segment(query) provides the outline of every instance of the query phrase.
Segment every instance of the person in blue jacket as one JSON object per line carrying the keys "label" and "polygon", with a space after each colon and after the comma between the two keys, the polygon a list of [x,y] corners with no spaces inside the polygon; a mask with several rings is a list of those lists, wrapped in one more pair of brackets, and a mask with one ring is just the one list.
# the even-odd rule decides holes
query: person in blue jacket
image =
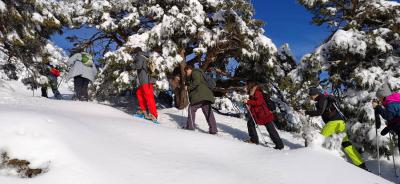
{"label": "person in blue jacket", "polygon": [[[381,88],[379,88],[376,94],[377,97],[379,101],[374,100],[373,102],[372,100],[372,105],[376,113],[377,114],[381,116],[387,121],[386,126],[381,132],[381,135],[385,135],[391,131],[395,133],[399,136],[400,134],[400,93],[393,93],[390,88],[387,84],[383,84]],[[377,128],[380,128],[380,124],[376,124]],[[400,143],[398,140],[398,146],[400,151]]]}

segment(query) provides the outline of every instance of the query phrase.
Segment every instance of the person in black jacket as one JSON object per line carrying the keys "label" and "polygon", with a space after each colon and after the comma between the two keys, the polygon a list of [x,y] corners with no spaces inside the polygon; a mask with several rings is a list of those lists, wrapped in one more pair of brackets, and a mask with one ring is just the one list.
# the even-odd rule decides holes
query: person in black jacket
{"label": "person in black jacket", "polygon": [[[309,95],[310,99],[316,101],[316,110],[309,111],[305,111],[305,114],[312,117],[321,116],[325,124],[321,131],[321,134],[326,137],[330,137],[334,134],[342,133],[346,133],[346,129],[345,118],[336,105],[335,100],[333,96],[327,96],[321,93],[319,89],[315,88],[309,88]],[[354,165],[358,166],[366,170],[366,166],[360,154],[355,147],[351,144],[349,139],[347,135],[342,139],[342,147],[344,151],[347,155],[352,161]]]}

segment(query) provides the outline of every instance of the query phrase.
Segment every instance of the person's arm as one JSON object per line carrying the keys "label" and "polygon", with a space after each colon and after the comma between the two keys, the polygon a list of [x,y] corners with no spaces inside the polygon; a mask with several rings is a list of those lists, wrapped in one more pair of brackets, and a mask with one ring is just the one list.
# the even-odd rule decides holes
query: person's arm
{"label": "person's arm", "polygon": [[200,85],[201,81],[202,73],[198,71],[193,71],[192,74],[192,81],[189,83],[188,90],[191,91],[195,89]]}
{"label": "person's arm", "polygon": [[256,91],[254,94],[254,100],[247,100],[246,104],[252,106],[261,106],[262,104],[262,100],[261,100],[263,97],[262,93],[260,91]]}
{"label": "person's arm", "polygon": [[388,121],[390,122],[394,117],[393,112],[393,110],[390,105],[389,105],[387,109],[385,109],[380,105],[378,105],[375,109],[376,113],[377,113],[383,117],[381,118],[383,118]]}
{"label": "person's arm", "polygon": [[140,55],[136,56],[136,61],[131,65],[132,69],[137,70],[142,69],[145,61],[143,60],[145,60],[144,56]]}
{"label": "person's arm", "polygon": [[386,127],[381,131],[381,135],[385,136],[388,133],[392,130],[394,126],[393,125],[391,122],[394,118],[395,110],[393,106],[391,105],[390,105],[386,108],[381,107],[383,106],[378,105],[375,109],[376,113],[380,115],[388,122]]}
{"label": "person's arm", "polygon": [[311,117],[320,116],[323,114],[326,109],[328,104],[328,99],[326,98],[322,98],[324,99],[319,100],[316,105],[316,110],[312,111],[305,111],[305,114],[311,116]]}
{"label": "person's arm", "polygon": [[73,66],[77,60],[81,59],[82,57],[80,53],[76,53],[78,54],[75,54],[69,58],[67,62],[68,66]]}

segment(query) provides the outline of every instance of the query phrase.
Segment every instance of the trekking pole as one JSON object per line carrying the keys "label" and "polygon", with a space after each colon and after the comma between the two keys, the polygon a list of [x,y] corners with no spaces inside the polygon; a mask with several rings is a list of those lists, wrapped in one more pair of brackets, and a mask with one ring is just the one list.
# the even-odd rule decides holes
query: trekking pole
{"label": "trekking pole", "polygon": [[378,161],[378,174],[380,177],[381,173],[380,156],[379,143],[379,139],[378,128],[380,127],[381,123],[381,121],[379,113],[375,110],[374,109],[375,119],[376,135],[376,142]]}
{"label": "trekking pole", "polygon": [[64,81],[64,79],[68,76],[63,76],[57,86],[57,89],[59,89],[59,88]]}
{"label": "trekking pole", "polygon": [[377,150],[378,164],[378,173],[379,177],[381,175],[381,171],[380,158],[379,143],[379,142],[378,127],[377,129],[376,127],[376,144]]}
{"label": "trekking pole", "polygon": [[389,133],[389,137],[392,142],[393,146],[392,144],[392,156],[394,171],[396,177],[400,177],[399,176],[397,173],[397,168],[396,166],[394,153],[395,151],[394,139],[393,138],[392,133]]}
{"label": "trekking pole", "polygon": [[263,141],[265,145],[266,146],[267,146],[267,142],[262,134],[261,130],[255,121],[251,113],[249,106],[246,104],[245,103],[248,112],[250,116],[251,117],[253,122],[255,126],[258,130]]}

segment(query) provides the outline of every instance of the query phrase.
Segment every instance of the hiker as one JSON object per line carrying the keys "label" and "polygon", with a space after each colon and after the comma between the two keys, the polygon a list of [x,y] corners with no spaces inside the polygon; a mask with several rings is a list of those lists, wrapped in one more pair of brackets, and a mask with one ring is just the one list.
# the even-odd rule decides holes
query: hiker
{"label": "hiker", "polygon": [[55,98],[59,100],[62,99],[62,95],[60,93],[58,89],[58,82],[57,78],[61,75],[60,68],[52,65],[48,62],[46,63],[44,63],[41,67],[41,74],[47,76],[48,80],[48,82],[41,87],[41,96],[47,98],[48,98],[48,95],[47,90],[49,86],[51,88]]}
{"label": "hiker", "polygon": [[88,88],[89,83],[94,81],[95,77],[97,74],[97,70],[92,57],[89,53],[83,52],[83,49],[81,49],[77,48],[72,56],[68,59],[68,64],[71,68],[69,72],[68,79],[74,78],[74,86],[75,96],[74,98],[80,101],[89,101]]}
{"label": "hiker", "polygon": [[[138,88],[136,92],[137,97],[139,106],[140,109],[136,112],[136,115],[143,117],[152,121],[157,121],[158,116],[157,111],[156,103],[153,91],[153,85],[156,80],[149,75],[148,60],[141,48],[135,48],[134,53],[135,63],[131,65],[133,69],[137,71],[137,81],[136,83]],[[148,109],[149,113],[146,113]]]}
{"label": "hiker", "polygon": [[[391,131],[395,132],[399,137],[400,133],[400,93],[393,93],[387,84],[383,84],[378,90],[376,94],[376,98],[377,97],[379,101],[374,101],[373,100],[372,105],[376,112],[384,118],[387,122],[386,127],[381,131],[381,135],[385,136],[385,135]],[[398,141],[398,147],[400,151],[400,141]],[[380,128],[380,125],[377,125],[377,128]],[[379,105],[380,101],[383,106]]]}
{"label": "hiker", "polygon": [[195,119],[196,111],[200,108],[202,109],[204,116],[205,116],[209,126],[209,134],[217,134],[218,130],[217,129],[216,121],[212,109],[211,104],[215,101],[213,93],[207,84],[205,80],[205,76],[204,72],[200,69],[194,69],[193,66],[187,65],[184,70],[185,70],[187,78],[186,88],[189,94],[189,100],[190,102],[188,110],[188,117],[186,129],[191,130],[195,130]]}
{"label": "hiker", "polygon": [[271,139],[275,145],[274,149],[278,149],[280,150],[284,148],[284,145],[275,127],[274,123],[275,117],[274,115],[267,106],[262,89],[258,85],[256,81],[249,80],[246,85],[247,91],[250,96],[248,100],[242,101],[248,106],[250,110],[247,125],[250,138],[249,143],[259,144],[259,140],[257,134],[256,126],[261,125],[265,125]]}
{"label": "hiker", "polygon": [[351,143],[346,133],[346,129],[345,118],[336,105],[335,100],[333,96],[329,96],[322,94],[318,88],[313,87],[309,89],[309,98],[314,101],[316,101],[316,110],[310,111],[305,111],[304,113],[312,117],[321,116],[325,124],[320,133],[325,137],[329,137],[335,134],[343,133],[346,134],[342,141],[342,147],[347,156],[352,160],[353,164],[363,169],[367,170],[366,166],[360,154],[357,150]]}

